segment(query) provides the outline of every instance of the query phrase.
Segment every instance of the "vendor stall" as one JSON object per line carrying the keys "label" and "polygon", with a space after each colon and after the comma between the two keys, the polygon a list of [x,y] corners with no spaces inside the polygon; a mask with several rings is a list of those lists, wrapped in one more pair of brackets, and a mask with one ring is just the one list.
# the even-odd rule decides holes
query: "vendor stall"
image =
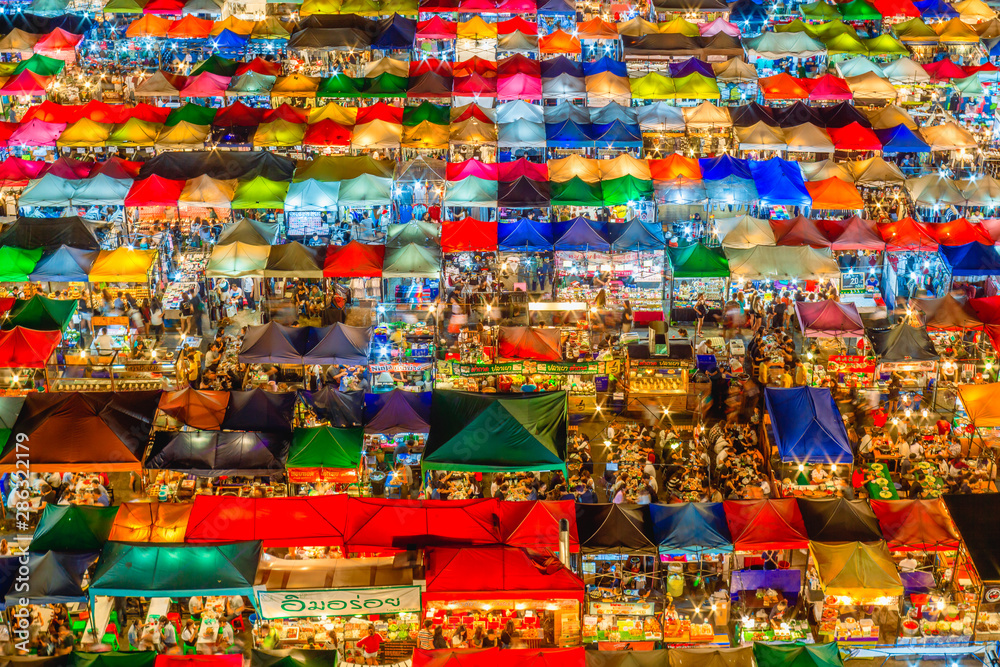
{"label": "vendor stall", "polygon": [[695,308],[699,298],[703,298],[708,309],[705,320],[710,326],[721,317],[723,304],[726,298],[727,287],[730,274],[728,261],[721,251],[698,243],[668,249],[671,267],[669,310],[671,314],[671,321],[692,322],[696,321]]}

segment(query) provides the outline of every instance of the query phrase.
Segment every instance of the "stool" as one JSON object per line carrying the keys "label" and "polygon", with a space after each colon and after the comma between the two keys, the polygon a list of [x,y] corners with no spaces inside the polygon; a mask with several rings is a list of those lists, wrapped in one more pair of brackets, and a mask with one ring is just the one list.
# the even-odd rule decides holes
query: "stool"
{"label": "stool", "polygon": [[85,631],[87,626],[87,620],[78,620],[72,622],[71,630],[74,634],[81,633]]}
{"label": "stool", "polygon": [[109,618],[109,622],[112,623],[116,625],[118,624],[118,615],[117,611],[112,611]]}
{"label": "stool", "polygon": [[180,613],[175,612],[168,612],[166,615],[167,620],[177,625],[179,625],[181,621]]}
{"label": "stool", "polygon": [[197,655],[197,646],[189,646],[185,643],[183,646],[183,655]]}
{"label": "stool", "polygon": [[101,641],[102,643],[111,645],[115,651],[119,651],[119,643],[116,634],[108,633],[103,636]]}

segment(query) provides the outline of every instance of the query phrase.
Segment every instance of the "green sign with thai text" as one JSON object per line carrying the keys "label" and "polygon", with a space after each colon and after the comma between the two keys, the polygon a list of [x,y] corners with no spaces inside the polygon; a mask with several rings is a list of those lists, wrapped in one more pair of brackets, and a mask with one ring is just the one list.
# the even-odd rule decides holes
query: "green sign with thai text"
{"label": "green sign with thai text", "polygon": [[386,614],[420,611],[420,586],[399,586],[398,587],[283,591],[258,591],[258,608],[262,617],[268,619],[365,614]]}

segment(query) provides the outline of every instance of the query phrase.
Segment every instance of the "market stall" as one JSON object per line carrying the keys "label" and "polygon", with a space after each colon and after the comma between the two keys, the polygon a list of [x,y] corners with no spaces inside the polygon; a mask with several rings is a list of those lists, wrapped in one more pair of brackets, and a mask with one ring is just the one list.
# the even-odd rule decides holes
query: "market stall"
{"label": "market stall", "polygon": [[695,306],[699,298],[704,298],[708,311],[705,320],[710,326],[721,318],[723,304],[726,298],[730,274],[728,261],[723,253],[717,249],[708,247],[700,243],[668,248],[670,259],[669,309],[671,321],[684,322],[696,322]]}
{"label": "market stall", "polygon": [[869,330],[867,336],[878,363],[875,378],[875,386],[885,394],[893,374],[897,374],[900,380],[901,395],[899,405],[889,405],[890,410],[907,409],[914,410],[929,406],[930,393],[937,380],[939,355],[925,327],[912,325],[905,320],[888,330]]}

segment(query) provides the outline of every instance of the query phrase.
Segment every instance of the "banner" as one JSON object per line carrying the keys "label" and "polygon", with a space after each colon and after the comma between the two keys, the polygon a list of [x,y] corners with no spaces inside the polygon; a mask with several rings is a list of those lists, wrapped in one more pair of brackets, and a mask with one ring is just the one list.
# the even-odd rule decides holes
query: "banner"
{"label": "banner", "polygon": [[541,361],[535,362],[535,372],[539,373],[558,374],[600,374],[605,372],[604,367],[604,362],[600,361],[565,361],[561,362]]}
{"label": "banner", "polygon": [[521,361],[516,362],[508,362],[489,364],[453,363],[453,374],[461,376],[481,376],[511,374],[521,374],[523,366]]}
{"label": "banner", "polygon": [[386,614],[402,612],[419,612],[421,608],[420,588],[416,586],[401,586],[397,587],[282,591],[258,591],[258,608],[262,617],[268,619],[365,614]]}

